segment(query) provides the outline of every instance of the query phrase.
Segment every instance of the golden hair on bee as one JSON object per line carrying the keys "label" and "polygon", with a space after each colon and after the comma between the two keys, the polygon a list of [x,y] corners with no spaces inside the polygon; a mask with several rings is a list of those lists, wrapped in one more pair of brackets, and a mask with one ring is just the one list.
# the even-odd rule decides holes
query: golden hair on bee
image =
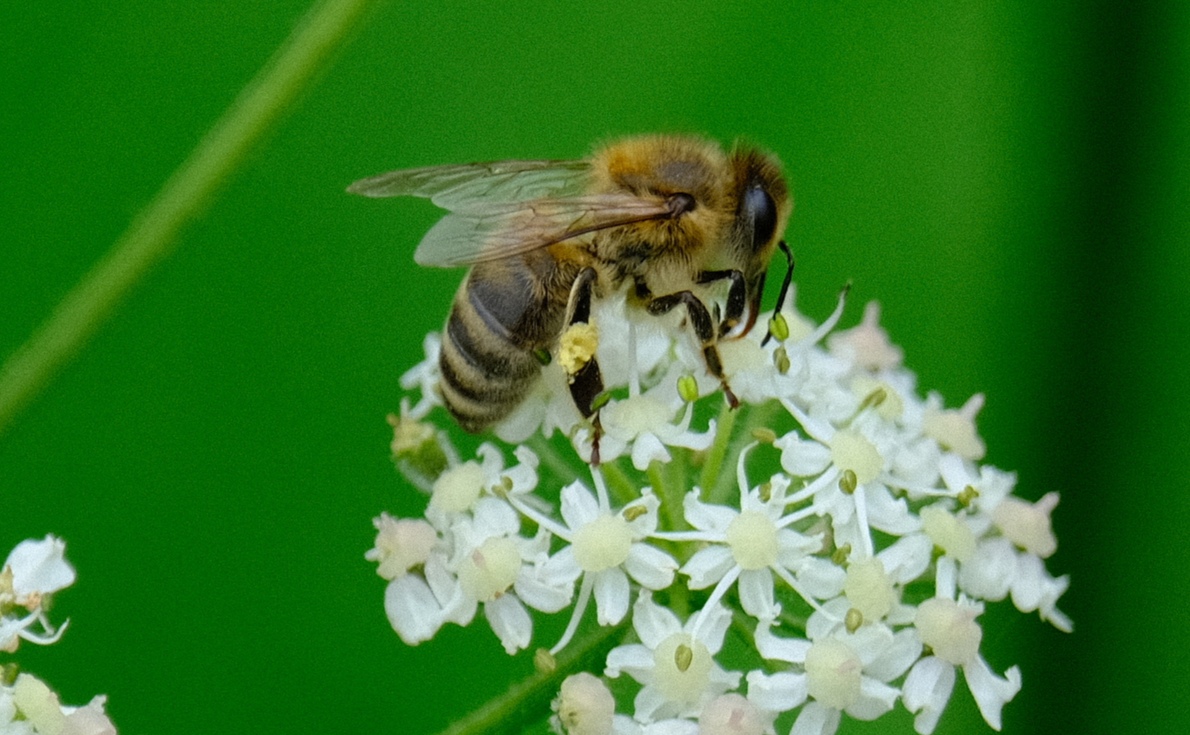
{"label": "golden hair on bee", "polygon": [[[687,324],[700,344],[708,373],[718,379],[731,406],[738,405],[718,356],[717,342],[747,335],[757,318],[767,269],[775,250],[782,249],[790,262],[777,302],[785,300],[793,259],[781,236],[793,206],[776,158],[758,149],[738,144],[728,152],[710,140],[686,135],[647,135],[615,141],[598,148],[589,159],[573,161],[517,160],[399,170],[356,182],[348,190],[369,197],[415,196],[428,198],[450,212],[425,235],[414,256],[421,265],[472,268],[457,292],[445,326],[440,363],[444,403],[465,430],[480,431],[503,419],[521,402],[540,374],[543,358],[557,354],[564,333],[591,322],[591,302],[626,288],[630,306],[658,316],[684,306]],[[597,360],[584,349],[582,359],[567,364],[570,388],[576,407],[598,427],[597,407],[603,384]],[[706,299],[716,284],[727,284],[723,308],[708,309]]]}

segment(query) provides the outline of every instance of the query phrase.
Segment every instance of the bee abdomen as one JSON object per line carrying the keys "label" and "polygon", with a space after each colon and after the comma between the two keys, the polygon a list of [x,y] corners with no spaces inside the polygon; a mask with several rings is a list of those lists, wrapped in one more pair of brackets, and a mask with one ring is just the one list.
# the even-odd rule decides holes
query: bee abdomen
{"label": "bee abdomen", "polygon": [[478,433],[507,416],[523,399],[540,374],[541,364],[530,348],[514,341],[513,332],[499,322],[485,306],[480,294],[473,293],[466,281],[457,295],[446,325],[439,362],[441,377],[440,387],[445,404],[463,429]]}

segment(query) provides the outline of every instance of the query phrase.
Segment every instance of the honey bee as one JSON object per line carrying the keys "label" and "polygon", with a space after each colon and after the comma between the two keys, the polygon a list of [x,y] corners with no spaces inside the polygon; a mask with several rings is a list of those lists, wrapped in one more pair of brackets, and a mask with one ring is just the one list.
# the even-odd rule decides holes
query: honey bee
{"label": "honey bee", "polygon": [[[441,391],[446,407],[465,430],[478,433],[507,416],[526,396],[568,329],[591,321],[591,302],[625,288],[629,306],[657,316],[684,305],[686,321],[700,345],[708,373],[718,379],[732,408],[738,406],[719,357],[717,341],[744,337],[756,322],[768,265],[779,246],[789,263],[778,299],[778,310],[789,287],[794,260],[781,236],[793,206],[778,163],[772,155],[742,144],[726,152],[718,144],[694,136],[656,135],[628,138],[599,148],[586,160],[516,160],[408,169],[385,173],[353,183],[347,191],[368,197],[412,196],[426,198],[449,212],[422,239],[413,257],[423,266],[472,268],[456,293],[445,325],[440,356]],[[572,398],[580,413],[598,426],[597,411],[604,384],[594,355],[567,370]],[[707,307],[708,288],[728,284],[722,309]]]}

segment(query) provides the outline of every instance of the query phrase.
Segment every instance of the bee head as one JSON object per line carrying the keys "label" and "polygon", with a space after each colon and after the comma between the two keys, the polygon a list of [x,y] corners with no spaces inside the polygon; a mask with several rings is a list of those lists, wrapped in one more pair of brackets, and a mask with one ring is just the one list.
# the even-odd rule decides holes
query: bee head
{"label": "bee head", "polygon": [[740,338],[750,330],[759,312],[765,277],[792,209],[792,202],[778,163],[773,157],[755,149],[738,146],[731,154],[736,210],[731,233],[728,239],[729,256],[744,275],[746,283],[748,311],[745,320],[727,336]]}

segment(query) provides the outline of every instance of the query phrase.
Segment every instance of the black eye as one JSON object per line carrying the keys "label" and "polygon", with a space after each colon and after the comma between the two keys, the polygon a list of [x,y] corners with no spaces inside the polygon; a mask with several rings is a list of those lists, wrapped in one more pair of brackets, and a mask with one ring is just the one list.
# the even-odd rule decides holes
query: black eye
{"label": "black eye", "polygon": [[777,212],[775,203],[771,196],[763,189],[758,186],[752,186],[745,192],[742,208],[741,215],[751,221],[752,229],[752,245],[755,250],[768,243],[773,237],[777,222]]}

